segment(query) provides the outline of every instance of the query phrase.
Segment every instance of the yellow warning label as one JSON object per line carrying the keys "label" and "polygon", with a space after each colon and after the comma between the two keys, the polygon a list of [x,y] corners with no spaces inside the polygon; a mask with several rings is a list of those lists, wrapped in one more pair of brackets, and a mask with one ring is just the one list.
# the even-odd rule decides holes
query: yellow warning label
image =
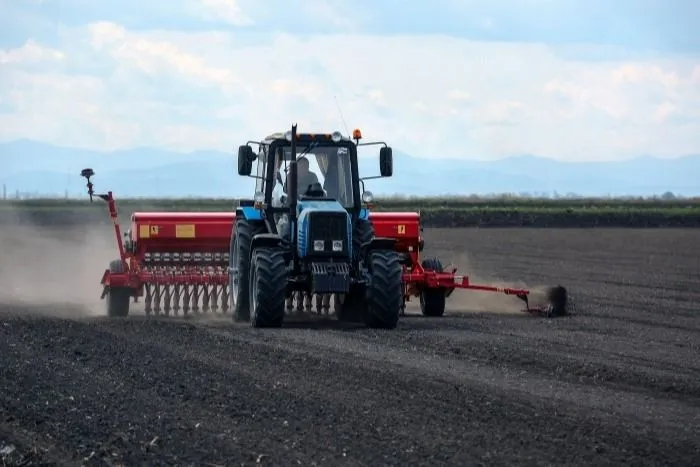
{"label": "yellow warning label", "polygon": [[155,225],[151,225],[150,228],[150,235],[154,236],[158,236],[159,232],[159,226]]}
{"label": "yellow warning label", "polygon": [[195,238],[196,235],[195,230],[195,224],[182,224],[180,225],[176,225],[176,230],[175,234],[176,238]]}
{"label": "yellow warning label", "polygon": [[401,235],[405,235],[406,231],[406,226],[404,225],[398,225],[397,228],[398,234]]}
{"label": "yellow warning label", "polygon": [[150,234],[149,225],[141,225],[139,228],[139,238],[144,239],[149,238]]}

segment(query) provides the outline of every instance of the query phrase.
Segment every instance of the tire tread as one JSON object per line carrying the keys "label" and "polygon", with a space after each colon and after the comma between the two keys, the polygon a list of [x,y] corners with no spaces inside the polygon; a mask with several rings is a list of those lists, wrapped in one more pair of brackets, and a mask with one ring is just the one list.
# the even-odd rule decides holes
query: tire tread
{"label": "tire tread", "polygon": [[276,248],[259,248],[254,251],[252,265],[256,270],[257,296],[252,298],[256,300],[256,315],[251,318],[251,326],[256,327],[278,327],[282,325],[284,319],[286,294],[287,268],[283,250]]}

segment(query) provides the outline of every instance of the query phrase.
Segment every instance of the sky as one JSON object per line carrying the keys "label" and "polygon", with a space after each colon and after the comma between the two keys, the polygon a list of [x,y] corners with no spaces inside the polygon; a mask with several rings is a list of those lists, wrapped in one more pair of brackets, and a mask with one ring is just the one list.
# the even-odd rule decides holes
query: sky
{"label": "sky", "polygon": [[525,153],[563,160],[616,160],[645,155],[672,157],[700,153],[700,33],[700,3],[695,0],[434,0],[423,2],[383,0],[0,0],[0,141],[31,139],[65,146],[105,150],[149,146],[182,151],[209,149],[232,151],[238,145],[299,124],[300,131],[351,131],[360,127],[366,140],[381,140],[414,156],[428,158],[463,158],[489,160]]}

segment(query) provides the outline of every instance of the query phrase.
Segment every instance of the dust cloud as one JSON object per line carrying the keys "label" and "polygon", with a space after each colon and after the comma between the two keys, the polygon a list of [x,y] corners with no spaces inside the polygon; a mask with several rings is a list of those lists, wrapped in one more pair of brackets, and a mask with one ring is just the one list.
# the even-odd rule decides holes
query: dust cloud
{"label": "dust cloud", "polygon": [[87,223],[82,226],[47,226],[34,223],[20,212],[3,212],[3,216],[9,220],[0,227],[0,308],[18,313],[74,318],[105,315],[105,303],[99,298],[102,291],[100,280],[110,261],[119,257],[113,231],[108,227]]}
{"label": "dust cloud", "polygon": [[[453,313],[485,312],[492,313],[514,314],[522,312],[526,307],[524,302],[515,296],[492,292],[456,289],[447,300],[446,310]],[[545,305],[548,286],[535,286],[529,285],[522,281],[507,282],[496,279],[492,276],[476,270],[466,255],[458,255],[453,261],[458,268],[457,274],[468,275],[471,283],[476,284],[513,288],[522,288],[530,291],[529,300],[529,306]]]}

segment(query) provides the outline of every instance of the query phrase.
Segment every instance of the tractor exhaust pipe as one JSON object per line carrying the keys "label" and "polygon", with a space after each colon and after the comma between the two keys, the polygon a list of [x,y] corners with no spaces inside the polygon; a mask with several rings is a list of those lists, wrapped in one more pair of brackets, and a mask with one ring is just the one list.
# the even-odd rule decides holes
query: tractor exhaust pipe
{"label": "tractor exhaust pipe", "polygon": [[[297,187],[298,183],[297,176],[296,151],[297,147],[297,124],[293,124],[291,130],[291,152],[290,159],[291,163],[290,172],[290,193],[287,194],[290,196],[290,210],[289,214],[290,224],[290,232],[297,232],[297,208],[298,194]],[[293,267],[296,271],[298,261],[297,250],[296,248],[292,248],[292,261]]]}

